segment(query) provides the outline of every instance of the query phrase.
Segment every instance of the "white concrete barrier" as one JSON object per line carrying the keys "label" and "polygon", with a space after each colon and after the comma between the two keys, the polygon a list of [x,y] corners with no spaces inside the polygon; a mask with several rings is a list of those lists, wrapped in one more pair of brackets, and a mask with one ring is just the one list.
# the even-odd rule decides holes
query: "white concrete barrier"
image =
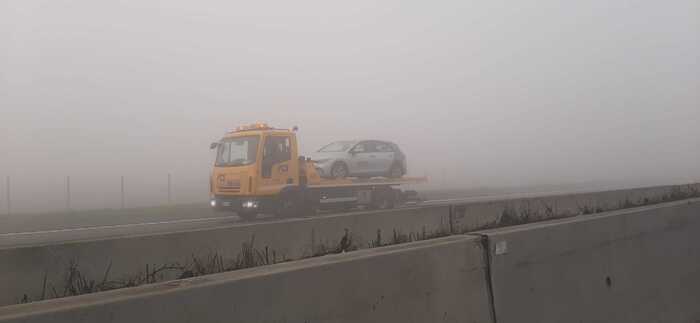
{"label": "white concrete barrier", "polygon": [[[72,263],[76,264],[81,275],[99,282],[108,272],[108,280],[127,282],[136,275],[163,265],[193,263],[193,257],[205,259],[213,255],[221,256],[227,263],[235,260],[244,254],[243,245],[252,243],[253,252],[264,254],[266,263],[273,263],[304,258],[336,251],[347,233],[347,249],[360,249],[393,242],[395,233],[399,239],[417,240],[424,235],[449,231],[449,206],[434,207],[338,215],[315,218],[294,219],[264,223],[231,225],[223,228],[111,239],[0,250],[0,305],[18,304],[24,298],[29,301],[55,297],[54,289],[62,296],[66,286],[66,278]],[[163,279],[174,279],[177,271],[163,272]]]}
{"label": "white concrete barrier", "polygon": [[700,222],[700,199],[686,200],[604,213],[476,232],[466,236],[461,235],[313,258],[280,264],[86,295],[11,306],[0,307],[0,323],[85,322],[373,322],[693,322],[700,321]]}
{"label": "white concrete barrier", "polygon": [[498,323],[523,322],[553,323],[558,322],[676,322],[681,323],[700,322],[700,199],[689,200],[554,221],[504,228],[480,232],[488,238],[490,260],[490,274],[492,281],[496,319]]}
{"label": "white concrete barrier", "polygon": [[486,283],[485,261],[480,237],[455,236],[446,238],[321,257],[294,262],[176,281],[81,296],[0,308],[0,323],[56,323],[109,322],[113,323],[180,322],[268,322],[336,322],[467,322],[484,323],[493,322]]}
{"label": "white concrete barrier", "polygon": [[[429,237],[470,232],[484,227],[563,216],[575,215],[590,209],[606,210],[628,204],[658,201],[678,190],[700,189],[699,184],[689,186],[670,186],[546,197],[480,202],[454,206],[437,206],[344,214],[314,218],[293,219],[263,223],[230,225],[222,228],[142,236],[137,235],[116,239],[95,240],[11,249],[0,249],[0,306],[63,296],[69,267],[75,263],[82,276],[100,282],[107,273],[108,279],[123,282],[161,265],[192,263],[193,256],[202,259],[216,254],[228,262],[234,261],[247,251],[242,249],[245,244],[266,256],[264,263],[294,260],[334,251],[339,248],[344,237],[351,242],[345,247],[360,249],[389,243],[413,241]],[[161,273],[159,280],[176,279],[177,271]]]}
{"label": "white concrete barrier", "polygon": [[597,213],[648,204],[664,202],[690,195],[697,195],[700,190],[700,182],[695,184],[667,186],[570,194],[566,194],[536,197],[493,200],[453,206],[451,221],[454,232],[467,232],[477,230],[489,226],[509,225],[527,223],[547,219],[593,213]]}

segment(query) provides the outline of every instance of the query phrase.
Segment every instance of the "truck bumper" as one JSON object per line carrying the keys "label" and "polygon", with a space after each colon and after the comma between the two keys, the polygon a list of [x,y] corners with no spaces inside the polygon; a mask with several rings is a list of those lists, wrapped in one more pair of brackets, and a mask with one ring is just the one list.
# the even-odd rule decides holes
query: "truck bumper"
{"label": "truck bumper", "polygon": [[243,212],[256,213],[261,211],[265,208],[265,204],[263,200],[259,198],[251,197],[239,197],[219,196],[215,196],[210,199],[210,206],[218,211],[224,211]]}

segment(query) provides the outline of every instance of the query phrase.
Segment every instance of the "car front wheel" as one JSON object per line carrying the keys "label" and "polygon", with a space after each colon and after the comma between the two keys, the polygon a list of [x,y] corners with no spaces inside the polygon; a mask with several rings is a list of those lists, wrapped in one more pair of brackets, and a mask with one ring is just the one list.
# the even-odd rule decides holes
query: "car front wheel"
{"label": "car front wheel", "polygon": [[347,177],[349,172],[347,166],[343,163],[337,163],[332,166],[331,171],[331,177],[336,178],[343,178]]}

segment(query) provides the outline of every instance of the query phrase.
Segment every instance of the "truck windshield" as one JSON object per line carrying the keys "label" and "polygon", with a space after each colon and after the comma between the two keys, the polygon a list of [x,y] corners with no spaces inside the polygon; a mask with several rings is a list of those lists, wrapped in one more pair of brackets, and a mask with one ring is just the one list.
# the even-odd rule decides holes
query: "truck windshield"
{"label": "truck windshield", "polygon": [[216,166],[242,166],[252,164],[256,162],[259,139],[259,136],[246,136],[242,137],[226,138],[219,143],[216,161]]}
{"label": "truck windshield", "polygon": [[348,150],[353,146],[355,142],[349,141],[338,141],[340,142],[335,142],[328,145],[320,149],[318,152],[343,152]]}

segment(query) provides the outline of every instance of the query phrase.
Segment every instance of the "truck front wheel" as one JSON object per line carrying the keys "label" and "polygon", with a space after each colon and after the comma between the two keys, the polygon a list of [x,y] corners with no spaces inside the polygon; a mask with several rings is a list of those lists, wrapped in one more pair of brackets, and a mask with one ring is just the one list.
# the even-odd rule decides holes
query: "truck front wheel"
{"label": "truck front wheel", "polygon": [[376,189],[373,194],[373,198],[369,208],[373,209],[392,209],[397,205],[396,191],[391,188],[385,188],[381,189]]}
{"label": "truck front wheel", "polygon": [[283,217],[292,217],[315,216],[318,210],[318,205],[319,199],[318,195],[313,192],[304,190],[289,190],[280,194],[277,215]]}
{"label": "truck front wheel", "polygon": [[297,216],[298,212],[299,203],[298,199],[295,195],[297,194],[285,194],[280,196],[280,200],[278,205],[278,209],[276,215],[283,217],[293,217]]}

